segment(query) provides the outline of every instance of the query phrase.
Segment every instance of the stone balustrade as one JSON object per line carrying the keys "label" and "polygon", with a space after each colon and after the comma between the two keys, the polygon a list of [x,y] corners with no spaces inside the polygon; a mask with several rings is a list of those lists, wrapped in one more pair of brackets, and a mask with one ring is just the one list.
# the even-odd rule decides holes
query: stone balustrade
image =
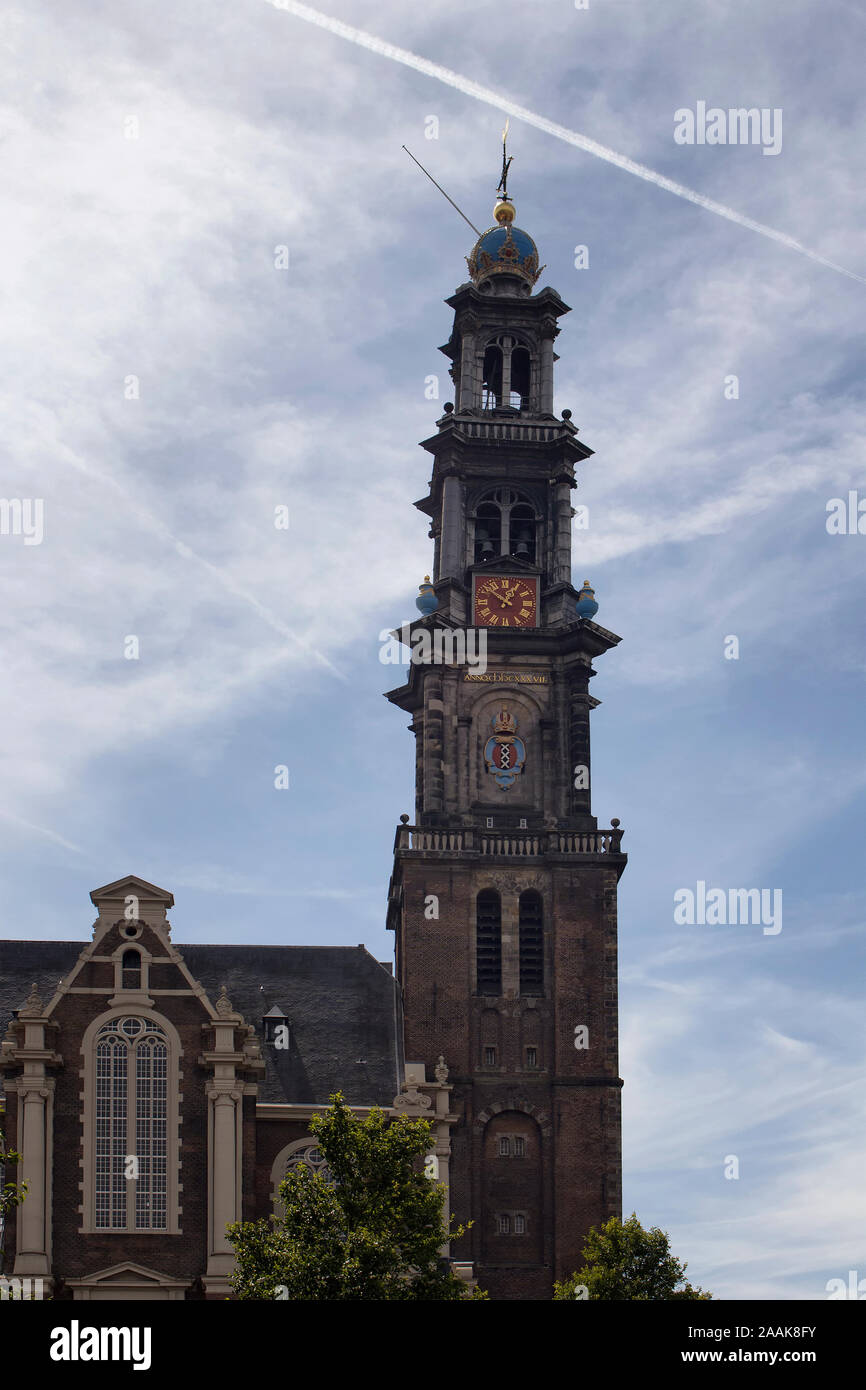
{"label": "stone balustrade", "polygon": [[501,858],[538,858],[550,855],[620,855],[623,832],[617,821],[611,828],[592,831],[559,830],[539,832],[480,829],[469,827],[419,827],[403,823],[396,828],[395,853],[438,853],[444,856],[480,855]]}

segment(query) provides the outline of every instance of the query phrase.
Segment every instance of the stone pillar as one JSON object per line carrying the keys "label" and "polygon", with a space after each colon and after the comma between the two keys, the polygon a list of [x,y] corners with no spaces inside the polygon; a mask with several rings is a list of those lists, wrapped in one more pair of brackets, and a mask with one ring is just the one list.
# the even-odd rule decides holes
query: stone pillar
{"label": "stone pillar", "polygon": [[51,1186],[52,1122],[54,1079],[45,1077],[29,1079],[25,1077],[18,1080],[20,1150],[22,1157],[21,1167],[15,1170],[14,1180],[28,1183],[27,1199],[17,1208],[17,1245],[14,1275],[49,1275],[51,1271],[50,1206]]}
{"label": "stone pillar", "polygon": [[[570,762],[568,770],[571,784],[571,811],[572,815],[591,814],[590,732],[590,700],[586,680],[582,688],[572,689],[570,696],[569,727]],[[575,770],[579,765],[586,768],[585,780],[587,784],[584,788],[576,788],[574,784],[576,779]]]}
{"label": "stone pillar", "polygon": [[[518,898],[515,893],[502,893],[501,898],[501,960],[502,964],[501,991],[503,996],[513,995],[517,997],[519,993],[519,925]],[[513,1061],[509,1056],[504,1065],[513,1066]]]}
{"label": "stone pillar", "polygon": [[421,814],[424,808],[424,719],[422,711],[417,711],[409,728],[415,738],[415,780],[416,784],[415,807],[415,823],[420,824]]}
{"label": "stone pillar", "polygon": [[217,1017],[214,1023],[214,1048],[200,1060],[213,1068],[213,1077],[206,1084],[208,1103],[208,1260],[204,1283],[208,1296],[224,1298],[233,1292],[227,1278],[235,1263],[235,1256],[226,1234],[226,1225],[241,1221],[242,1159],[242,1102],[244,1090],[243,1080],[237,1076],[236,1065],[244,1060],[236,1045],[235,1028],[244,1024],[241,1016],[233,1013],[224,986],[215,1006]]}
{"label": "stone pillar", "polygon": [[[449,1071],[444,1058],[440,1055],[434,1068],[435,1081],[426,1080],[426,1064],[407,1062],[405,1068],[405,1079],[400,1094],[394,1098],[393,1107],[396,1114],[428,1120],[431,1127],[432,1153],[436,1156],[438,1167],[438,1181],[445,1189],[442,1213],[444,1227],[447,1232],[450,1222],[450,1133],[459,1116],[450,1110],[450,1098],[453,1088],[448,1082]],[[446,1240],[441,1247],[441,1252],[446,1258],[449,1254],[450,1242]]]}
{"label": "stone pillar", "polygon": [[541,717],[538,722],[541,737],[542,759],[542,774],[539,779],[539,791],[536,804],[540,807],[546,824],[548,820],[562,814],[559,809],[559,799],[557,792],[560,779],[556,776],[558,757],[558,724],[555,716]]}
{"label": "stone pillar", "polygon": [[568,690],[566,682],[559,671],[552,670],[550,676],[552,687],[552,700],[553,716],[556,722],[555,737],[555,750],[556,774],[547,785],[552,784],[553,803],[551,807],[551,815],[561,818],[568,817],[571,812],[571,786],[573,782],[572,767],[568,737]]}
{"label": "stone pillar", "polygon": [[571,528],[572,524],[571,487],[569,480],[558,480],[555,489],[555,515],[553,569],[553,583],[571,583]]}
{"label": "stone pillar", "polygon": [[211,1277],[217,1273],[227,1275],[234,1262],[234,1254],[226,1235],[226,1225],[241,1220],[237,1194],[240,1158],[239,1146],[239,1106],[241,1099],[241,1091],[224,1089],[211,1082],[208,1087],[210,1114],[210,1244],[208,1264],[209,1288]]}
{"label": "stone pillar", "polygon": [[469,782],[469,733],[472,721],[471,716],[467,715],[457,715],[457,808],[459,813],[467,812],[471,797]]}
{"label": "stone pillar", "polygon": [[458,801],[458,779],[459,775],[457,723],[456,718],[457,698],[457,686],[462,674],[461,668],[456,666],[444,666],[442,674],[443,707],[443,809],[450,815],[454,815],[460,808]]}
{"label": "stone pillar", "polygon": [[50,1276],[52,1261],[52,1184],[54,1079],[46,1073],[46,1064],[60,1061],[49,1048],[45,1031],[52,1026],[34,984],[24,1006],[20,1009],[17,1028],[19,1046],[5,1049],[4,1063],[22,1065],[22,1072],[14,1079],[12,1092],[18,1096],[16,1149],[22,1154],[21,1164],[9,1176],[11,1180],[28,1183],[27,1197],[16,1211],[16,1241],[15,1276],[37,1275]]}
{"label": "stone pillar", "polygon": [[461,580],[464,568],[465,527],[464,523],[462,489],[460,480],[454,473],[445,478],[443,487],[442,518],[439,553],[439,567],[436,576],[437,580],[448,578]]}
{"label": "stone pillar", "polygon": [[476,326],[474,321],[468,321],[462,332],[456,408],[458,412],[472,409],[478,403],[475,396],[476,346]]}
{"label": "stone pillar", "polygon": [[431,668],[424,682],[424,811],[441,813],[443,809],[443,734],[444,712],[441,669]]}
{"label": "stone pillar", "polygon": [[543,337],[541,344],[540,392],[539,413],[553,415],[554,377],[554,362],[553,335]]}
{"label": "stone pillar", "polygon": [[511,352],[514,340],[510,337],[506,337],[503,343],[502,352],[502,394],[500,404],[506,407],[510,405],[511,382]]}

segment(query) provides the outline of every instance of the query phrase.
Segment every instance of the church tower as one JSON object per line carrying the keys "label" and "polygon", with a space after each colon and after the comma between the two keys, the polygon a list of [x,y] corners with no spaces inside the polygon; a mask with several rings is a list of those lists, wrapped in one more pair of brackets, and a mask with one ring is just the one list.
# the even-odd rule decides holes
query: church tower
{"label": "church tower", "polygon": [[450,1248],[453,1259],[472,1263],[480,1285],[498,1300],[542,1300],[580,1265],[584,1234],[621,1210],[621,1143],[617,1032],[617,885],[625,864],[618,819],[600,830],[591,804],[590,711],[600,703],[588,691],[594,661],[621,640],[594,620],[597,607],[587,581],[579,592],[571,582],[574,469],[593,454],[579,439],[569,409],[553,416],[555,341],[567,306],[553,288],[534,290],[542,269],[532,237],[515,226],[504,162],[494,227],[480,237],[467,260],[470,278],[446,301],[455,313],[451,335],[444,348],[455,393],[423,447],[434,457],[429,495],[414,504],[431,518],[433,580],[421,586],[421,618],[402,634],[412,651],[407,683],[386,697],[410,715],[416,748],[416,814],[398,827],[388,909],[403,1003],[407,1076],[449,1072],[451,1144],[437,1151],[452,1214],[472,1229]]}

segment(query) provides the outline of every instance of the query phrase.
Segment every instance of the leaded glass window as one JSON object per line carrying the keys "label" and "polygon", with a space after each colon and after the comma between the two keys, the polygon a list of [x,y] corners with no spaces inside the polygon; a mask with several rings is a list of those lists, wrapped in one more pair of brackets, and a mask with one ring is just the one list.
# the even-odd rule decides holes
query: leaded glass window
{"label": "leaded glass window", "polygon": [[167,1131],[168,1045],[164,1031],[152,1020],[129,1017],[112,1019],[100,1029],[96,1039],[95,1156],[95,1227],[107,1230],[167,1230]]}

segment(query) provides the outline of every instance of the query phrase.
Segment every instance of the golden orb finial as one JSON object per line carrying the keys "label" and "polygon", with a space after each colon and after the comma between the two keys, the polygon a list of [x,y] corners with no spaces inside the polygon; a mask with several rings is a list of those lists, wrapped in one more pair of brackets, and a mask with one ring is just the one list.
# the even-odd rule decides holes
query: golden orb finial
{"label": "golden orb finial", "polygon": [[509,225],[513,222],[515,215],[515,208],[511,200],[506,197],[499,198],[493,209],[493,215],[496,222],[501,225]]}

